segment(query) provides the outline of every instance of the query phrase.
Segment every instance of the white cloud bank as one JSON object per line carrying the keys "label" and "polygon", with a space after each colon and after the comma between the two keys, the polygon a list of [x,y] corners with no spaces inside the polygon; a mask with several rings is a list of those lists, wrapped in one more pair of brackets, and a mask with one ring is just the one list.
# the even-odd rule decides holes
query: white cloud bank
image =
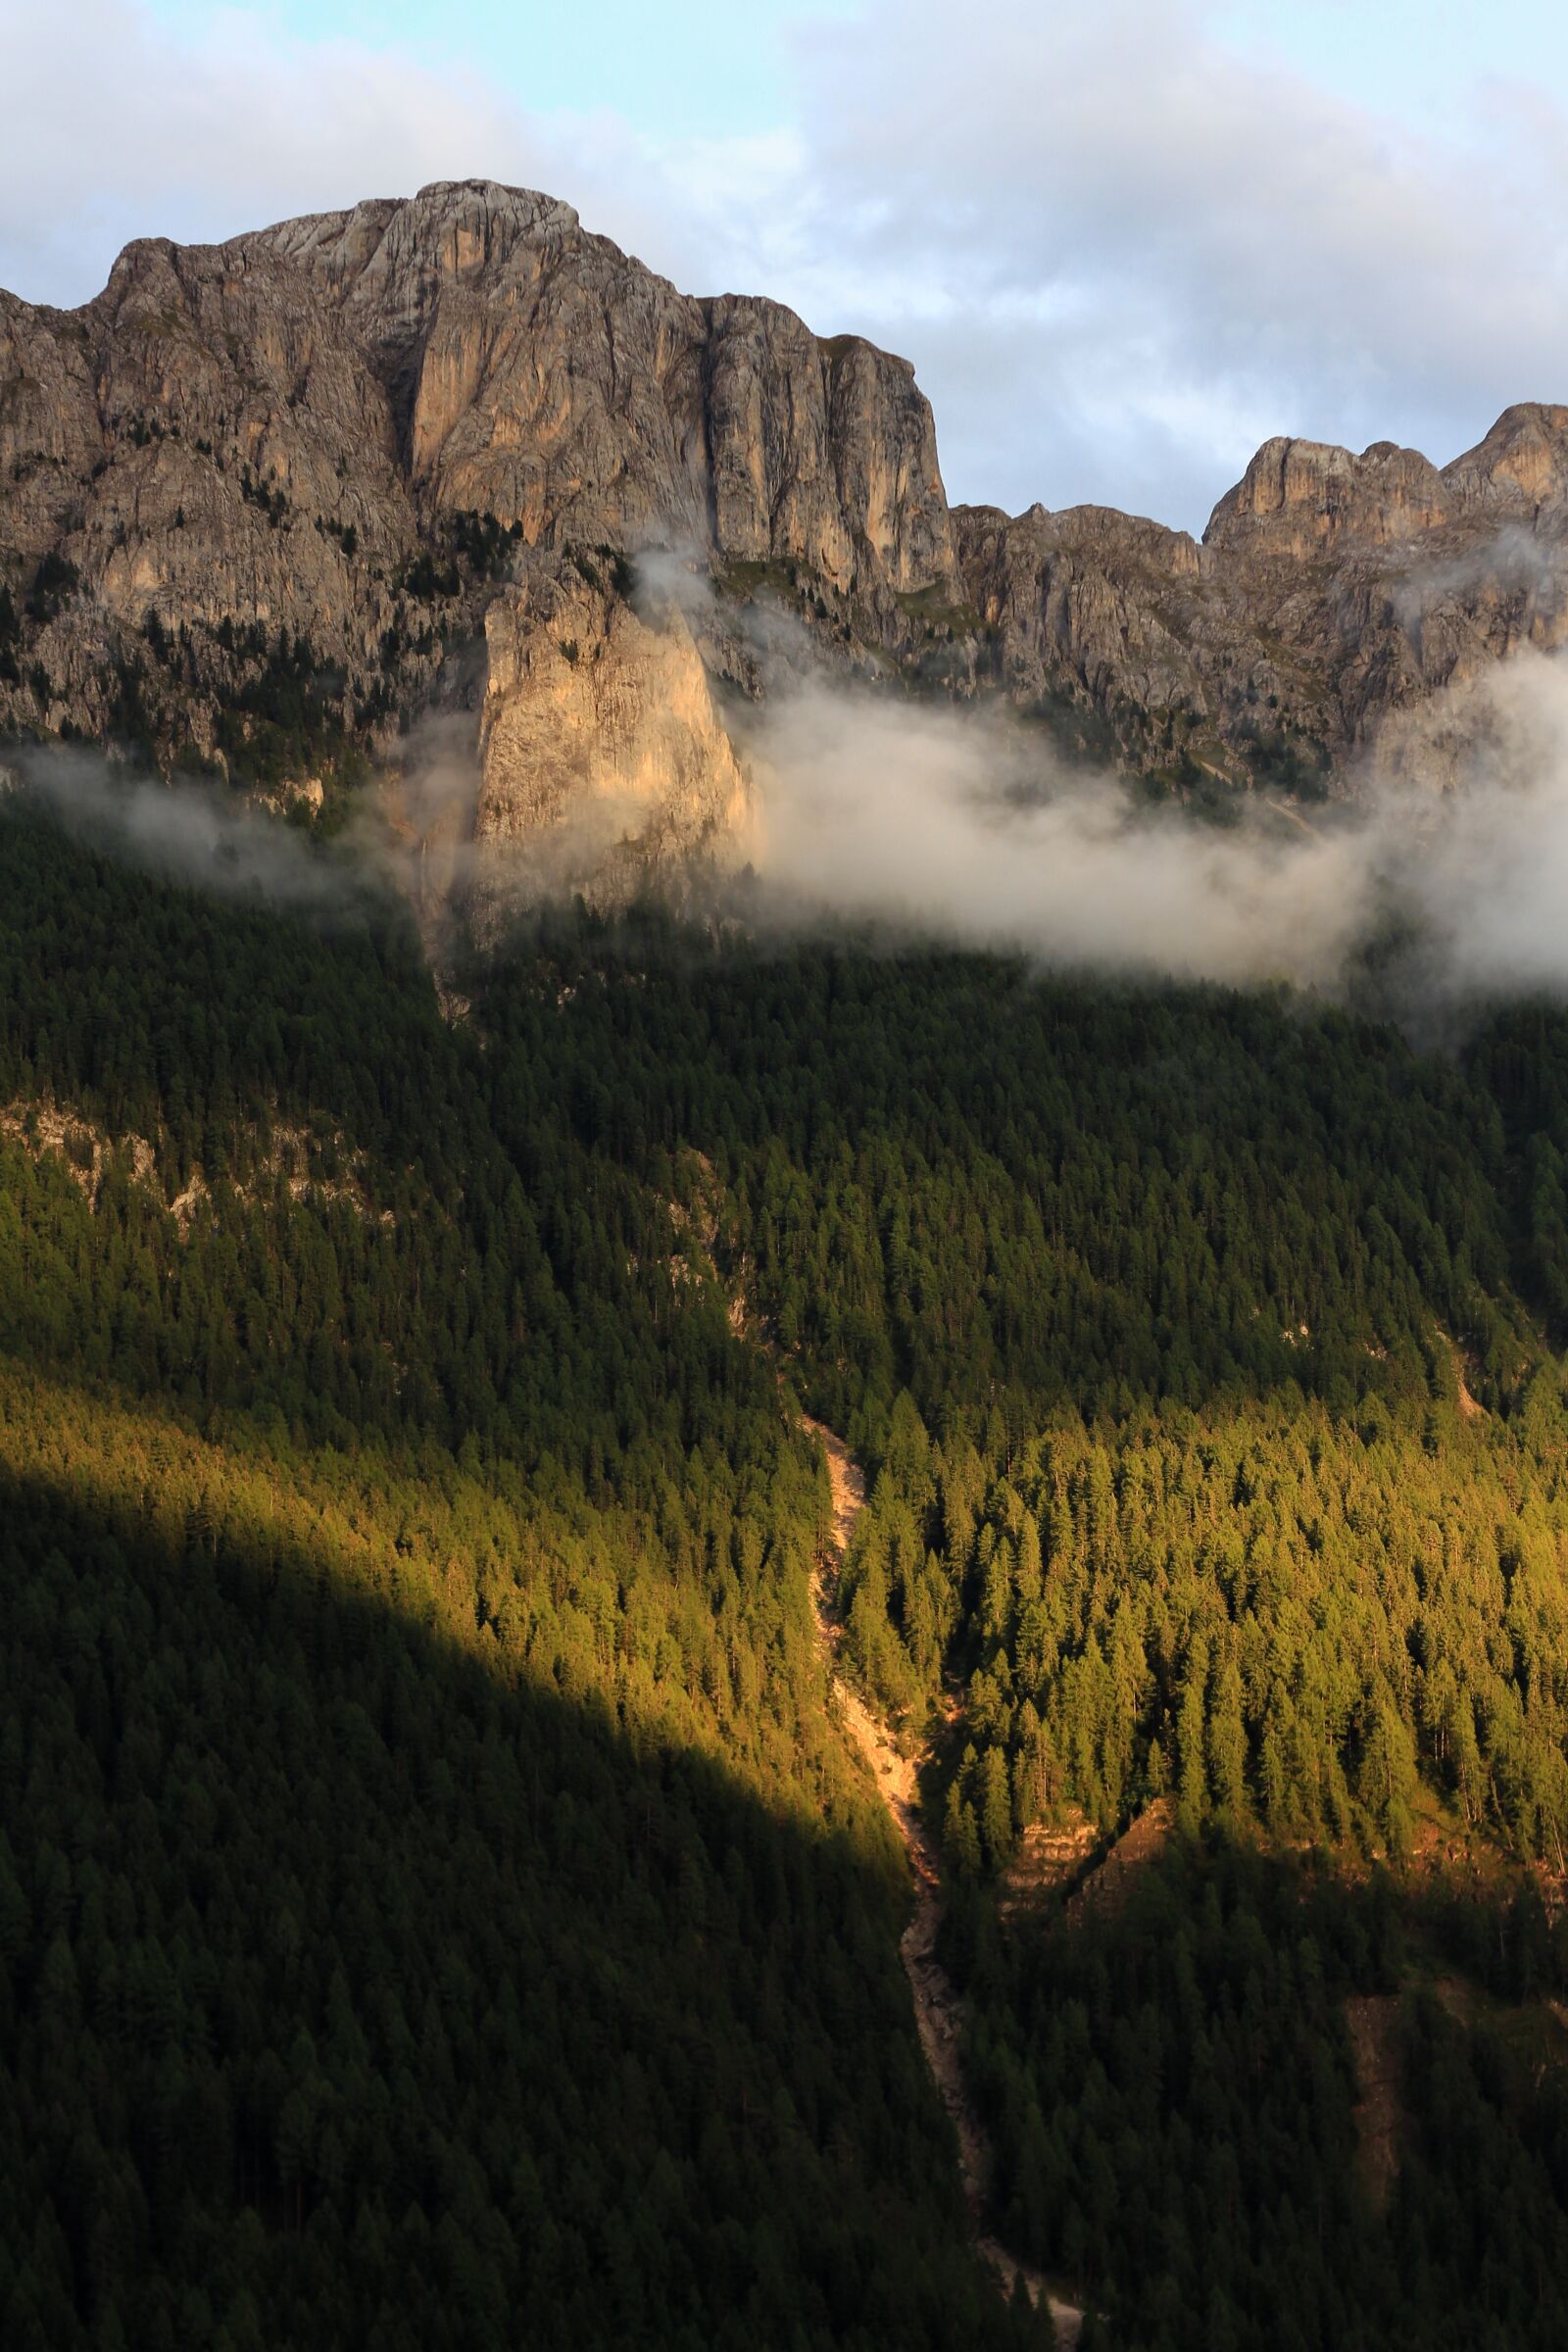
{"label": "white cloud bank", "polygon": [[[1375,962],[1380,1005],[1430,1035],[1478,1003],[1527,992],[1568,996],[1568,660],[1524,653],[1424,710],[1399,757],[1362,770],[1355,800],[1294,822],[1264,804],[1245,803],[1234,827],[1200,824],[1173,807],[1150,807],[1119,779],[1063,772],[1022,722],[844,686],[758,642],[772,691],[751,722],[750,754],[760,799],[751,919],[789,934],[869,922],[885,935],[1020,953],[1051,968],[1239,986],[1281,981],[1332,998],[1364,995]],[[112,856],[220,895],[254,898],[332,920],[362,906],[361,887],[405,889],[433,921],[428,893],[462,886],[474,870],[467,839],[475,776],[471,736],[448,718],[410,742],[401,798],[390,810],[368,801],[357,825],[327,852],[230,796],[133,776],[74,746],[11,755],[29,791]],[[529,900],[550,887],[541,850],[520,839],[505,855]],[[487,888],[502,880],[492,844],[482,865]]]}
{"label": "white cloud bank", "polygon": [[1420,1028],[1473,1002],[1526,992],[1568,993],[1568,662],[1524,654],[1426,710],[1415,756],[1362,768],[1354,800],[1304,822],[1248,802],[1233,828],[1213,829],[1169,807],[1152,808],[1118,781],[1052,773],[1026,731],[1015,724],[808,684],[780,692],[758,737],[763,830],[759,864],[789,921],[864,920],[964,945],[1020,951],[1051,966],[1240,985],[1279,980],[1333,996],[1363,988],[1376,955],[1382,1003]]}
{"label": "white cloud bank", "polygon": [[1051,775],[1025,737],[1003,722],[812,686],[783,694],[760,729],[760,870],[790,918],[809,922],[824,914],[876,922],[971,946],[1021,950],[1050,963],[1153,976],[1244,983],[1276,976],[1306,985],[1335,985],[1365,930],[1371,885],[1361,828],[1308,836],[1268,821],[1222,832],[1142,805],[1117,781]]}

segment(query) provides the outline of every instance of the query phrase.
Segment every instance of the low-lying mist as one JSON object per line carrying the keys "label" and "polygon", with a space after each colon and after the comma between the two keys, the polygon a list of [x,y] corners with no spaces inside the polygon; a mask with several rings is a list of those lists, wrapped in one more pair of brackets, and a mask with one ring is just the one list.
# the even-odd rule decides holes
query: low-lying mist
{"label": "low-lying mist", "polygon": [[341,855],[325,855],[306,832],[223,787],[178,780],[169,782],[75,745],[28,745],[7,750],[4,764],[32,803],[45,808],[91,848],[150,874],[225,898],[250,898],[331,917],[360,897],[367,867],[359,842],[348,844]]}
{"label": "low-lying mist", "polygon": [[10,780],[91,848],[140,870],[219,897],[250,899],[330,922],[365,909],[368,895],[398,891],[418,906],[459,893],[466,884],[476,775],[470,727],[444,715],[421,720],[407,738],[402,762],[381,791],[362,795],[339,812],[330,836],[322,839],[297,802],[290,810],[213,782],[163,779],[127,761],[77,744],[23,744],[0,753],[0,788]]}
{"label": "low-lying mist", "polygon": [[1052,964],[1238,982],[1273,977],[1330,987],[1368,929],[1371,885],[1360,829],[1296,830],[1269,810],[1223,829],[1144,802],[1121,780],[1054,769],[1013,723],[809,688],[785,698],[759,728],[760,872],[798,922],[838,915],[934,934],[968,945],[1021,950]]}
{"label": "low-lying mist", "polygon": [[[1283,981],[1329,998],[1353,998],[1434,1033],[1477,1000],[1568,987],[1568,662],[1523,653],[1410,713],[1345,776],[1339,798],[1300,809],[1244,798],[1230,823],[1203,820],[1116,777],[1065,769],[1027,722],[999,711],[930,704],[822,671],[804,636],[776,615],[747,618],[751,657],[764,691],[742,730],[759,810],[745,910],[759,929],[777,936],[870,924],[882,935],[1020,952],[1049,967],[1237,985]],[[366,888],[404,890],[435,939],[430,907],[460,903],[478,867],[470,836],[477,776],[471,719],[428,721],[408,740],[395,789],[368,799],[330,848],[221,788],[157,781],[75,746],[34,747],[6,755],[26,789],[104,851],[195,887],[257,898],[331,920],[363,902]],[[538,899],[558,886],[524,839],[486,852]],[[657,583],[698,619],[709,590],[675,568]]]}
{"label": "low-lying mist", "polygon": [[1151,798],[1133,781],[1064,766],[1028,722],[995,708],[937,705],[827,677],[801,654],[801,630],[774,614],[753,636],[767,690],[748,738],[759,789],[759,849],[766,919],[791,927],[846,919],[977,947],[1021,952],[1050,966],[1239,985],[1281,981],[1333,998],[1356,997],[1417,1027],[1446,1025],[1455,1005],[1522,991],[1568,989],[1568,661],[1527,650],[1401,715],[1341,777],[1333,799],[1301,808],[1239,795],[1225,823]]}

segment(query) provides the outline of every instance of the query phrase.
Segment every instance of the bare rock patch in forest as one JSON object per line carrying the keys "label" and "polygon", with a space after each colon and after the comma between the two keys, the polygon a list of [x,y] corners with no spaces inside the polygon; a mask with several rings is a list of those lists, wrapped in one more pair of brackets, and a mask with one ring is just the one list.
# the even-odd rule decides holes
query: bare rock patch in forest
{"label": "bare rock patch in forest", "polygon": [[1351,2041],[1358,2096],[1354,2114],[1357,2141],[1357,2162],[1374,2210],[1385,2212],[1398,2174],[1405,2122],[1400,2096],[1397,2038],[1398,1997],[1393,1994],[1351,1995],[1344,2005]]}
{"label": "bare rock patch in forest", "polygon": [[865,1479],[841,1439],[820,1423],[807,1419],[805,1426],[822,1446],[828,1467],[834,1508],[830,1554],[817,1564],[812,1596],[818,1632],[842,1720],[868,1766],[910,1863],[914,1884],[914,1909],[901,1940],[901,1956],[909,1982],[922,2052],[956,2132],[962,2184],[978,2250],[1009,2295],[1021,2280],[1032,2304],[1049,2308],[1058,2347],[1074,2352],[1085,2321],[1083,2307],[1054,2292],[1044,2274],[1008,2251],[984,2226],[996,2160],[988,2132],[969,2095],[963,2073],[961,2046],[963,2003],[936,1949],[944,1910],[940,1853],[918,1808],[918,1760],[902,1752],[888,1727],[844,1678],[838,1665],[844,1631],[836,1609],[837,1577],[858,1514],[865,1504]]}

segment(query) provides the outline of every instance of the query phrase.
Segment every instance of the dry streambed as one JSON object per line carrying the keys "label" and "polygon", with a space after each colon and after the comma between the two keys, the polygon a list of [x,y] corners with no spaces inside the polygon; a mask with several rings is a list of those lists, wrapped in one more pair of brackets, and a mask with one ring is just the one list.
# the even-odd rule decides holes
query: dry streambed
{"label": "dry streambed", "polygon": [[962,2182],[978,2248],[1009,2295],[1020,2277],[1033,2302],[1048,2302],[1060,2347],[1076,2347],[1083,2321],[1082,2309],[1054,2295],[1042,2274],[1014,2257],[985,2230],[984,2215],[993,2166],[991,2143],[964,2088],[960,2052],[961,2006],[957,1992],[934,1950],[943,1910],[939,1853],[919,1811],[915,1763],[900,1752],[887,1726],[849,1684],[838,1664],[843,1632],[836,1608],[837,1574],[864,1497],[863,1478],[839,1437],[820,1424],[809,1420],[805,1424],[824,1448],[831,1480],[834,1517],[833,1553],[816,1570],[812,1588],[817,1627],[844,1725],[871,1769],[879,1792],[908,1855],[916,1887],[913,1913],[901,1940],[901,1955],[910,1984],[921,2044],[933,2078],[954,2124],[958,2140]]}

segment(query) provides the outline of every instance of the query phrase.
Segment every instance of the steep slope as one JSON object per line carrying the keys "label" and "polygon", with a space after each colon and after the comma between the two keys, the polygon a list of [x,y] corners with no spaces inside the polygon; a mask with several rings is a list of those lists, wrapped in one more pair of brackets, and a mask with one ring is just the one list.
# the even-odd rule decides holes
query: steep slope
{"label": "steep slope", "polygon": [[954,1985],[936,1953],[944,1914],[940,1850],[921,1819],[916,1765],[900,1747],[888,1725],[871,1710],[839,1666],[844,1628],[838,1613],[836,1590],[855,1526],[865,1504],[864,1479],[840,1438],[821,1424],[808,1420],[805,1425],[821,1445],[831,1483],[835,1526],[828,1559],[819,1559],[813,1583],[813,1605],[840,1719],[869,1770],[909,1860],[915,1894],[913,1913],[900,1942],[927,2066],[952,2119],[959,2152],[960,2177],[979,2250],[1009,2295],[1021,2280],[1031,2305],[1047,2305],[1058,2352],[1071,2352],[1081,2339],[1083,2308],[1054,2293],[1044,2274],[1017,2259],[985,2227],[995,2166],[990,2139],[970,2100],[960,2054],[961,2007]]}
{"label": "steep slope", "polygon": [[913,390],[911,368],[853,337],[825,346],[781,305],[731,296],[704,302],[685,297],[604,238],[586,234],[569,206],[486,182],[431,186],[412,204],[378,201],[238,240],[239,255],[285,258],[329,300],[359,338],[391,401],[410,481],[438,511],[481,510],[521,524],[526,545],[677,535],[746,560],[797,556],[841,588],[879,581],[904,591],[952,577],[953,560],[928,407]]}
{"label": "steep slope", "polygon": [[774,1366],[733,1334],[715,1285],[672,1279],[673,1230],[660,1195],[574,1129],[599,1087],[446,1027],[397,907],[321,927],[128,875],[40,819],[19,792],[0,808],[0,2341],[23,2348],[178,2343],[490,2352],[503,2343],[1024,2352],[1039,2332],[1003,2307],[970,2247],[942,2107],[923,2076],[896,1947],[906,1895],[895,1847],[830,1725],[806,1594],[827,1482],[781,1411]]}
{"label": "steep slope", "polygon": [[[830,1725],[806,1592],[829,1504],[758,1326],[868,1470],[835,1595],[856,1681],[918,1740],[934,1701],[944,1915],[939,1949],[910,1940],[962,1993],[964,2079],[998,2156],[992,2207],[1007,2247],[1081,2283],[1118,2344],[1562,2345],[1568,2082],[1558,2057],[1410,2013],[1400,2175],[1381,2214],[1361,2192],[1347,2000],[1391,1994],[1406,1932],[1544,2032],[1568,1987],[1568,1929],[1550,1922],[1568,1831],[1567,1023],[1542,1008],[1494,1017],[1452,1061],[1346,1015],[1224,993],[1102,990],[975,958],[703,938],[641,906],[619,925],[551,913],[514,958],[470,974],[472,1019],[443,1023],[404,910],[364,898],[327,925],[127,874],[43,817],[23,786],[0,803],[0,2016],[7,2017],[0,2333],[11,2344],[165,2340],[489,2347],[522,2315],[539,2343],[1026,2345],[1044,2315],[1004,2310],[967,2251],[951,2136],[921,2065],[895,1952],[905,1885],[892,1837]],[[1033,1826],[1135,1818],[1165,1799],[1177,1834],[1118,1900],[1041,1921],[996,1900],[997,1873]]]}

